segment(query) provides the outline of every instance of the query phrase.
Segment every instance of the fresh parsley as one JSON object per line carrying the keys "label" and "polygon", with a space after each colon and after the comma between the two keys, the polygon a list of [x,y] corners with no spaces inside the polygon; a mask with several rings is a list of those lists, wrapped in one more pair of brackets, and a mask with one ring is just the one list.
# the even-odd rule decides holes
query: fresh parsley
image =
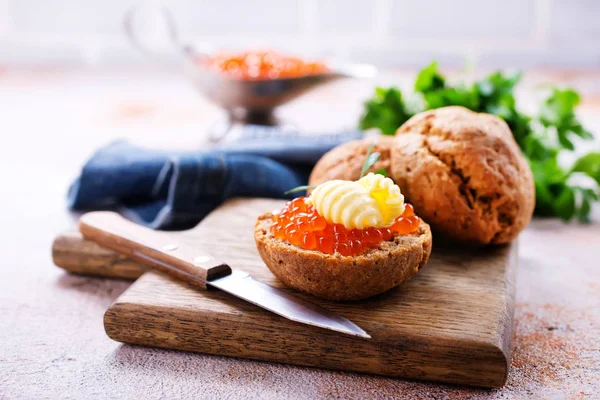
{"label": "fresh parsley", "polygon": [[[575,110],[580,101],[580,95],[574,90],[546,86],[547,93],[535,115],[528,115],[518,109],[513,91],[521,79],[521,73],[509,74],[497,71],[483,79],[470,84],[465,83],[449,84],[435,62],[420,71],[415,81],[414,92],[407,96],[397,87],[377,88],[373,97],[365,103],[359,126],[363,129],[375,128],[387,135],[393,135],[399,126],[415,114],[422,111],[446,106],[459,105],[478,112],[485,112],[496,115],[505,120],[511,129],[515,139],[529,163],[534,174],[536,193],[536,215],[557,216],[566,221],[576,218],[582,221],[588,221],[592,203],[600,200],[600,151],[589,153],[579,158],[568,169],[558,163],[559,154],[575,150],[575,137],[586,140],[592,138],[592,134],[582,126],[575,114]],[[576,181],[581,176],[587,177],[588,185]]]}

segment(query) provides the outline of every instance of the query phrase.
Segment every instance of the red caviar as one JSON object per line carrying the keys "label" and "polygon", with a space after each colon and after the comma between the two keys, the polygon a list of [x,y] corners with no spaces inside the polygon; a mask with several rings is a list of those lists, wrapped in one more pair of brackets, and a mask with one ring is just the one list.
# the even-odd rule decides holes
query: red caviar
{"label": "red caviar", "polygon": [[210,69],[224,74],[236,79],[247,80],[262,80],[284,78],[291,78],[324,73],[329,70],[325,64],[321,62],[305,61],[296,57],[286,56],[273,51],[253,51],[234,54],[220,53],[201,59],[200,62]]}
{"label": "red caviar", "polygon": [[310,205],[306,205],[304,197],[299,197],[287,203],[279,213],[274,216],[274,222],[271,229],[272,234],[279,239],[308,250],[316,250],[329,254],[338,253],[343,256],[355,256],[377,247],[383,241],[389,241],[395,236],[408,234],[417,230],[420,223],[419,217],[415,215],[412,205],[406,203],[404,213],[396,219],[393,225],[387,228],[347,229],[341,224],[330,224]]}

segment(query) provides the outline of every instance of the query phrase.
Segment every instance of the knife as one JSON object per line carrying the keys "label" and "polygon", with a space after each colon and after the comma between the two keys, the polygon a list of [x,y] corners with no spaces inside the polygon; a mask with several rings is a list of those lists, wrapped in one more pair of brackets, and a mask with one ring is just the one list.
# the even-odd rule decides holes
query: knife
{"label": "knife", "polygon": [[210,286],[217,288],[290,320],[364,338],[372,338],[365,331],[349,320],[323,308],[256,280],[244,271],[230,268],[227,264],[216,259],[206,252],[173,241],[173,237],[134,223],[113,212],[98,211],[84,214],[79,221],[79,230],[85,238],[190,284],[197,288],[206,289]]}

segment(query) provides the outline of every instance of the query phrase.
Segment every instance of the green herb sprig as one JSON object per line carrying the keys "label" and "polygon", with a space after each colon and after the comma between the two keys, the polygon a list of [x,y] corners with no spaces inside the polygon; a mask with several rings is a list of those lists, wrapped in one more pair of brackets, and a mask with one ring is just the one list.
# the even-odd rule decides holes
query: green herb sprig
{"label": "green herb sprig", "polygon": [[304,186],[298,186],[289,190],[285,192],[284,191],[284,195],[292,194],[293,193],[300,192],[312,189],[313,189],[317,186],[306,185],[302,185]]}
{"label": "green herb sprig", "polygon": [[363,177],[367,172],[379,159],[381,155],[379,152],[372,152],[376,142],[377,141],[373,140],[368,148],[366,153],[365,160],[361,169],[360,177],[359,179]]}
{"label": "green herb sprig", "polygon": [[[575,150],[575,137],[585,140],[592,138],[591,133],[585,129],[575,115],[575,109],[581,100],[579,94],[573,90],[554,87],[545,87],[548,92],[535,115],[528,115],[517,108],[514,91],[521,78],[521,73],[507,74],[499,71],[471,84],[461,83],[450,85],[434,61],[421,71],[415,80],[414,91],[409,97],[396,87],[376,88],[374,97],[366,102],[360,124],[361,129],[376,128],[384,134],[393,135],[399,126],[415,114],[422,111],[452,105],[460,105],[475,111],[493,114],[505,120],[511,129],[515,139],[529,163],[534,174],[536,193],[536,215],[557,216],[566,221],[576,218],[582,221],[588,221],[592,203],[600,200],[600,150],[583,155],[567,168],[559,165],[559,154]],[[582,176],[587,177],[588,185],[573,181]]]}

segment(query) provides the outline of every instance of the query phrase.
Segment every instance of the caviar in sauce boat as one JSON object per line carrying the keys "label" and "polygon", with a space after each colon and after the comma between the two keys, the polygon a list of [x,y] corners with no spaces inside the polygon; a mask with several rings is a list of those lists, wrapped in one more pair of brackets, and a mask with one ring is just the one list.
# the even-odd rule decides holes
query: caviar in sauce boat
{"label": "caviar in sauce boat", "polygon": [[249,81],[254,80],[264,80],[286,78],[294,78],[325,73],[329,72],[329,68],[322,62],[304,60],[297,57],[285,55],[275,51],[248,51],[239,53],[218,53],[202,58],[199,62],[206,68],[212,71],[220,73],[234,79],[245,80]]}
{"label": "caviar in sauce boat", "polygon": [[343,256],[356,256],[379,246],[382,241],[392,240],[394,236],[410,234],[418,229],[421,220],[414,213],[414,209],[410,204],[406,204],[398,186],[391,179],[375,174],[369,174],[355,182],[349,181],[330,181],[317,186],[309,198],[299,197],[287,203],[280,213],[274,216],[274,223],[272,227],[272,233],[276,238],[308,250],[315,250],[330,254],[338,253]]}

